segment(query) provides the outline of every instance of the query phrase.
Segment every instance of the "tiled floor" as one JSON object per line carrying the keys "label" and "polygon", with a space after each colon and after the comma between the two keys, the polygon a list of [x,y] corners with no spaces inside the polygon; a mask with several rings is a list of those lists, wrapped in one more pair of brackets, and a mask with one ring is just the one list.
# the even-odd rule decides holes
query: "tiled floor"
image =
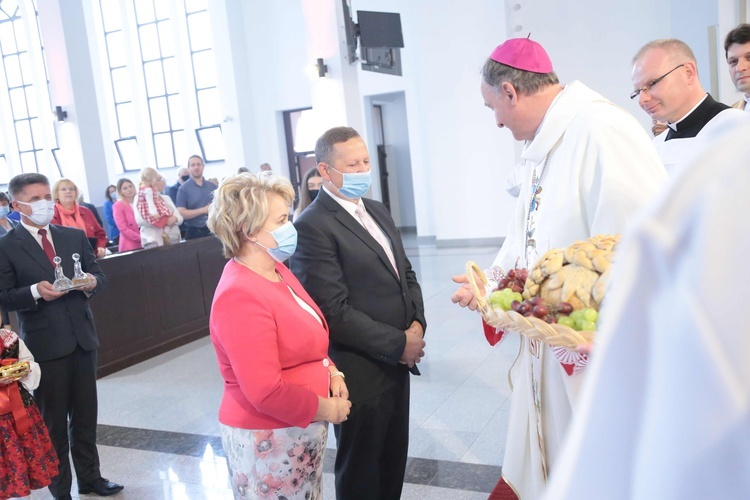
{"label": "tiled floor", "polygon": [[[511,340],[490,348],[482,334],[479,316],[450,303],[455,286],[450,275],[462,273],[467,259],[473,259],[483,267],[489,266],[497,251],[496,247],[437,248],[433,246],[417,246],[413,238],[406,238],[407,251],[423,288],[428,320],[426,356],[420,365],[422,376],[412,378],[410,459],[402,499],[486,499],[499,475],[504,450],[509,398],[507,372],[516,355],[518,343]],[[216,418],[222,387],[212,347],[205,338],[99,380],[99,437],[102,471],[105,476],[127,486],[115,499],[228,499],[232,497]],[[324,478],[324,499],[335,499],[332,469],[336,443],[330,431]],[[33,499],[50,498],[46,489],[33,494]]]}

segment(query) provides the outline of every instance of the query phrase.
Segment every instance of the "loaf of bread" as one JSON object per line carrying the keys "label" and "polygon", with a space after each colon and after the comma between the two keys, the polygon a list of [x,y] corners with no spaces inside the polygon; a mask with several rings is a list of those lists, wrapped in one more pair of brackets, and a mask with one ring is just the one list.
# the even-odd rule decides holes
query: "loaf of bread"
{"label": "loaf of bread", "polygon": [[548,304],[570,303],[574,309],[588,308],[599,309],[610,280],[610,271],[615,254],[615,247],[619,239],[619,235],[598,235],[585,241],[579,241],[564,249],[557,248],[549,250],[537,263],[528,275],[523,294],[525,299],[530,299],[535,296],[541,296]]}

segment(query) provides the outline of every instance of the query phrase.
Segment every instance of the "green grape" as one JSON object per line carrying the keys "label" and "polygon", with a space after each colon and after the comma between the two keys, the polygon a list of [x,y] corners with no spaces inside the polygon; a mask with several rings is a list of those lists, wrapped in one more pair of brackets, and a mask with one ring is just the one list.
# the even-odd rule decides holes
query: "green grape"
{"label": "green grape", "polygon": [[522,303],[524,299],[523,298],[522,294],[517,292],[514,292],[512,296],[513,298],[513,300],[517,300],[517,301]]}
{"label": "green grape", "polygon": [[510,295],[506,295],[503,299],[501,306],[504,311],[507,311],[511,309],[511,304],[515,299]]}
{"label": "green grape", "polygon": [[568,316],[560,316],[557,320],[558,323],[565,326],[572,328],[574,328],[576,321],[572,318]]}
{"label": "green grape", "polygon": [[581,322],[581,328],[578,330],[585,331],[595,331],[596,329],[596,323],[591,321],[587,321],[585,320]]}
{"label": "green grape", "polygon": [[500,291],[494,291],[490,296],[490,305],[494,308],[502,308],[502,303],[504,296],[504,294]]}
{"label": "green grape", "polygon": [[587,321],[592,322],[596,322],[598,318],[598,313],[596,310],[589,308],[585,308],[587,309],[583,309],[583,316]]}
{"label": "green grape", "polygon": [[579,319],[583,319],[583,310],[582,310],[578,309],[580,310],[575,310],[568,316],[571,318],[575,321],[578,321]]}

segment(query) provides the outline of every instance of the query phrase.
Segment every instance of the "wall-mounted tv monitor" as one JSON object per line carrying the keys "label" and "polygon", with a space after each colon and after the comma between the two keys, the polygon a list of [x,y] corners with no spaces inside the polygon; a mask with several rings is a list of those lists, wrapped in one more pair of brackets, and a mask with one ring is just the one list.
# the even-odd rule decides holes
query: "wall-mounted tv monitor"
{"label": "wall-mounted tv monitor", "polygon": [[379,47],[400,48],[404,47],[403,37],[400,18],[400,14],[396,13],[375,12],[367,11],[357,11],[357,22],[359,26],[360,40],[361,47]]}

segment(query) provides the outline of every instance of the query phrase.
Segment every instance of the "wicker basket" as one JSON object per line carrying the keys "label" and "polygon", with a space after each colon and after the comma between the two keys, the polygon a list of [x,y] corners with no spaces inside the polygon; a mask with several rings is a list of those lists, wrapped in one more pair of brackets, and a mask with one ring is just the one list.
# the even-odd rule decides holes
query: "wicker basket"
{"label": "wicker basket", "polygon": [[577,331],[569,327],[555,323],[550,324],[541,319],[534,317],[526,317],[514,311],[505,311],[493,308],[490,304],[488,297],[481,293],[475,278],[480,277],[482,287],[487,284],[486,278],[483,272],[475,262],[469,261],[466,266],[466,272],[469,283],[477,301],[478,308],[482,315],[485,322],[491,326],[507,331],[517,332],[530,338],[542,341],[552,346],[560,346],[573,349],[582,344],[592,343],[595,331]]}

